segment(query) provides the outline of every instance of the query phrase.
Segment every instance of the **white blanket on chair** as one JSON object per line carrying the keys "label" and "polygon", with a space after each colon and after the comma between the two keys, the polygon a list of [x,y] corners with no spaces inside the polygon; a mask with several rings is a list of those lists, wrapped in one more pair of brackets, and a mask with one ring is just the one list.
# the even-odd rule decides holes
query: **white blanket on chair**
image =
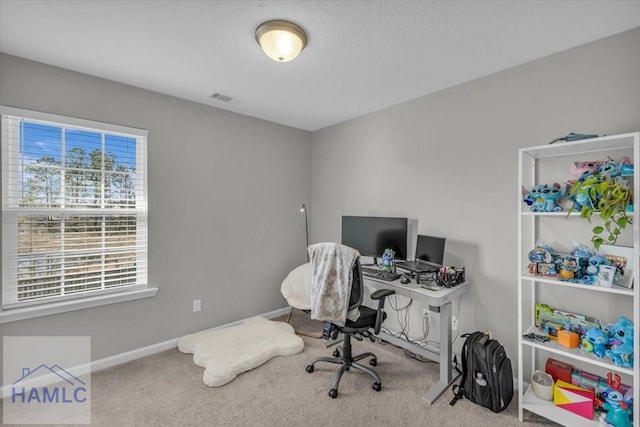
{"label": "white blanket on chair", "polygon": [[359,311],[355,309],[348,313],[348,309],[351,291],[352,277],[352,268],[359,255],[355,249],[335,243],[319,243],[308,247],[312,268],[312,295],[311,318],[322,321],[329,321],[343,327],[347,319],[355,322],[359,317]]}

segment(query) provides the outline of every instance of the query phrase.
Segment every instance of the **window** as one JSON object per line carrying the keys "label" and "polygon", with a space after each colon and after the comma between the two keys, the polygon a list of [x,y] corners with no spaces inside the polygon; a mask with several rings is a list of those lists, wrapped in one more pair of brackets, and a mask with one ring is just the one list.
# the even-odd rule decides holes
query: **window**
{"label": "window", "polygon": [[2,151],[3,293],[2,310],[118,292],[135,291],[147,288],[146,131],[118,126],[6,107],[2,107]]}

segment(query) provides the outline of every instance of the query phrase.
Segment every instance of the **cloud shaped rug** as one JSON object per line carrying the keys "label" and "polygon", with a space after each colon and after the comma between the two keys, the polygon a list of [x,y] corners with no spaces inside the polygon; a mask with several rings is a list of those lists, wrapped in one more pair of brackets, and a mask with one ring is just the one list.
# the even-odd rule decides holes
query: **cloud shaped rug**
{"label": "cloud shaped rug", "polygon": [[208,387],[219,387],[233,380],[237,375],[262,365],[273,357],[293,355],[302,351],[304,347],[304,341],[295,334],[293,327],[286,323],[266,319],[262,317],[256,316],[246,320],[241,324],[224,328],[215,328],[184,336],[179,342],[178,350],[184,353],[193,353],[194,364],[204,368],[203,381]]}

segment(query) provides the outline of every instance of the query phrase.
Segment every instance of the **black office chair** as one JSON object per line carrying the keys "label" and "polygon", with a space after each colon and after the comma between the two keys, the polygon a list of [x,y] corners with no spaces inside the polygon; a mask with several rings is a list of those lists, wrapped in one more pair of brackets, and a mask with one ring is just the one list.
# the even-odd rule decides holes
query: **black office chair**
{"label": "black office chair", "polygon": [[378,301],[378,306],[377,310],[361,305],[363,301],[363,279],[359,258],[354,264],[351,291],[349,303],[349,311],[358,308],[360,315],[359,319],[354,322],[347,319],[344,327],[330,322],[325,322],[323,337],[327,339],[336,339],[339,333],[343,333],[343,343],[333,353],[333,357],[318,357],[306,366],[306,371],[310,373],[314,372],[314,365],[318,362],[327,362],[342,365],[334,378],[333,385],[329,392],[329,396],[337,398],[339,383],[343,373],[353,367],[370,375],[374,379],[373,388],[376,392],[381,390],[381,380],[379,375],[373,370],[356,362],[371,356],[369,363],[372,367],[377,365],[377,357],[371,352],[364,353],[356,356],[352,356],[351,336],[360,341],[365,337],[375,342],[371,329],[377,334],[380,332],[381,325],[386,318],[386,314],[383,310],[386,297],[395,293],[392,289],[381,289],[372,293],[371,298]]}

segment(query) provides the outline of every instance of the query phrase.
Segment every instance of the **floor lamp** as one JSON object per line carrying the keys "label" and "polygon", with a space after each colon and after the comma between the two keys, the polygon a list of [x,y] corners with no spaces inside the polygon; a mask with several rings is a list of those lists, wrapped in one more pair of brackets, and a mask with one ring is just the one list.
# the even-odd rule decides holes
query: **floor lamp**
{"label": "floor lamp", "polygon": [[309,255],[307,249],[309,246],[309,241],[308,222],[307,209],[305,204],[303,203],[301,207],[300,211],[304,213],[305,217],[305,222],[306,242],[306,246],[305,250],[307,258],[307,261],[309,261]]}
{"label": "floor lamp", "polygon": [[[305,217],[305,227],[306,245],[307,249],[309,245],[308,221],[307,208],[304,202],[301,206],[300,211],[304,213]],[[322,338],[322,332],[314,334],[297,329],[294,325],[294,329],[297,334],[309,337],[318,339]],[[294,308],[293,306],[291,311],[290,311],[286,321],[288,323],[290,323]],[[307,258],[307,262],[309,262],[309,257],[308,250],[305,249],[306,254]],[[308,314],[310,314],[310,311],[306,310],[300,310]]]}

